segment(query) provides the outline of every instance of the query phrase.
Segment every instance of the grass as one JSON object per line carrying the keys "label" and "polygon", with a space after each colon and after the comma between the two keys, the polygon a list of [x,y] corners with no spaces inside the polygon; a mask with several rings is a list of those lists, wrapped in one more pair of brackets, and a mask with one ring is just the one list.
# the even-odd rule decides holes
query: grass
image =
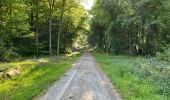
{"label": "grass", "polygon": [[[150,78],[144,78],[139,76],[141,75],[133,74],[136,70],[134,63],[137,58],[133,57],[123,56],[108,56],[103,54],[93,53],[93,55],[96,60],[100,65],[102,69],[107,75],[111,80],[112,82],[116,87],[120,93],[125,99],[126,100],[168,100],[168,97],[163,96],[160,91],[160,85],[158,84],[154,84],[151,80],[150,82]],[[144,58],[143,58],[139,58],[137,59],[144,60]],[[140,72],[142,70],[138,69],[136,69]]]}
{"label": "grass", "polygon": [[71,63],[72,65],[77,57],[78,56],[74,57],[67,58],[65,57],[54,57],[56,56],[48,58],[43,58],[37,62],[35,61],[30,60],[28,61],[17,62],[2,64],[0,66],[1,66],[0,68],[4,68],[8,66],[13,66],[9,68],[20,66],[21,74],[21,75],[6,79],[1,78],[0,81],[0,100],[30,100],[41,94],[45,92],[45,91],[50,85],[61,77],[65,72],[71,68]]}

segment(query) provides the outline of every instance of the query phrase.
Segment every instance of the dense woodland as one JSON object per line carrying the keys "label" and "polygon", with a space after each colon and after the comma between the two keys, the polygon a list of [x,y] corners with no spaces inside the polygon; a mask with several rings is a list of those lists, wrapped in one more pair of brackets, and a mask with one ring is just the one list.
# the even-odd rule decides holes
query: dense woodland
{"label": "dense woodland", "polygon": [[[51,53],[58,54],[63,53],[70,52],[76,49],[76,44],[82,44],[83,40],[85,37],[84,33],[87,33],[87,28],[88,14],[85,10],[81,4],[82,0],[0,0],[0,61],[8,60],[19,55],[30,55],[53,54]],[[91,47],[95,47],[100,51],[112,54],[144,55],[155,55],[159,52],[163,51],[169,47],[170,39],[170,1],[168,0],[96,0],[93,9],[89,12],[91,20],[90,21],[89,39],[89,43]]]}
{"label": "dense woodland", "polygon": [[14,57],[21,55],[31,55],[50,54],[55,53],[57,54],[62,53],[69,52],[74,49],[76,43],[77,44],[83,42],[78,40],[83,37],[82,33],[84,32],[85,28],[85,20],[87,17],[87,15],[82,5],[81,4],[81,0],[0,0],[0,61],[4,60],[6,61]]}
{"label": "dense woodland", "polygon": [[[91,16],[90,27],[91,30],[89,34],[89,43],[91,47],[95,47],[96,50],[103,53],[105,53],[108,55],[102,55],[96,54],[95,56],[101,65],[103,69],[113,82],[120,91],[123,96],[128,100],[134,100],[138,99],[149,100],[169,100],[170,96],[170,63],[169,64],[170,58],[170,0],[96,0],[95,4],[90,12]],[[108,56],[112,54],[114,56]]]}
{"label": "dense woodland", "polygon": [[91,28],[92,32],[90,34],[89,38],[89,42],[91,46],[95,46],[100,51],[112,54],[118,54],[139,55],[155,55],[159,52],[161,52],[166,49],[168,48],[168,44],[170,43],[170,0],[96,0],[96,2],[91,12],[92,16],[91,21]]}

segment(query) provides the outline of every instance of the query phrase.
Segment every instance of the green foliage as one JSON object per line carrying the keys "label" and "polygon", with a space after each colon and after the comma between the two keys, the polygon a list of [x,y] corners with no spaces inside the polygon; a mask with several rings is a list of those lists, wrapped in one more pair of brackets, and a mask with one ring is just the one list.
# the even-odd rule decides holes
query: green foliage
{"label": "green foliage", "polygon": [[32,99],[45,92],[45,91],[50,85],[61,77],[65,72],[71,68],[71,64],[75,61],[75,59],[77,56],[69,58],[62,57],[58,57],[54,56],[55,57],[37,59],[37,61],[35,61],[32,59],[31,59],[27,61],[18,62],[3,64],[0,65],[0,70],[10,66],[14,66],[9,69],[15,68],[19,68],[21,72],[22,73],[18,76],[14,76],[10,78],[4,79],[5,78],[0,78],[0,99],[3,100],[23,100],[28,100]]}
{"label": "green foliage", "polygon": [[0,61],[10,61],[14,59],[14,58],[18,58],[20,56],[14,52],[13,49],[7,49],[4,47],[0,47]]}
{"label": "green foliage", "polygon": [[2,61],[10,61],[14,59],[15,58],[19,57],[18,54],[17,54],[11,49],[4,51],[2,55]]}
{"label": "green foliage", "polygon": [[[170,43],[169,38],[170,34],[169,27],[170,21],[169,17],[170,13],[169,14],[170,5],[169,7],[170,2],[167,0],[96,0],[95,4],[91,12],[92,17],[91,22],[91,32],[89,35],[89,42],[92,47],[96,46],[95,47],[104,52],[115,54],[141,55],[145,55],[147,54],[152,55],[156,55],[156,51],[157,52],[161,51],[161,46],[164,42],[164,44],[168,44]],[[139,51],[136,51],[135,48],[136,44],[139,48]],[[95,41],[93,40],[95,37]]]}
{"label": "green foliage", "polygon": [[[62,7],[62,0],[52,0],[52,8],[50,8],[49,4],[49,0],[0,0],[0,48],[4,48],[0,50],[0,54],[4,53],[0,58],[1,61],[7,59],[7,60],[12,58],[10,58],[15,52],[15,54],[24,55],[47,54],[44,52],[48,52],[49,42],[49,16],[50,10],[52,13],[52,26],[51,24],[52,30],[51,34],[52,36],[52,47],[55,54],[56,46],[57,48],[57,43],[56,39],[58,38],[58,33],[60,18]],[[68,48],[72,50],[73,49],[75,40],[77,40],[80,34],[82,35],[85,27],[84,22],[86,21],[87,17],[86,11],[85,11],[80,2],[81,1],[73,0],[66,0],[66,3],[64,9],[63,23],[62,28],[60,46],[61,44],[61,52],[65,52]]]}
{"label": "green foliage", "polygon": [[135,74],[135,75],[140,77],[143,78],[147,79],[148,81],[153,83],[154,84],[158,84],[159,88],[160,88],[159,90],[160,94],[168,98],[169,98],[170,94],[170,86],[169,81],[170,83],[170,76],[169,78],[170,73],[169,68],[169,62],[160,60],[155,58],[146,59],[138,58],[137,59],[135,63],[136,66],[133,67],[134,71],[133,69],[133,74]]}
{"label": "green foliage", "polygon": [[169,75],[170,74],[168,64],[169,66],[169,63],[165,65],[163,62],[157,61],[155,59],[154,64],[149,62],[151,61],[150,60],[146,58],[140,57],[117,56],[108,56],[103,54],[93,53],[94,56],[96,60],[100,65],[103,70],[111,80],[112,82],[116,87],[119,91],[122,96],[127,100],[145,100],[143,99],[152,100],[169,100],[170,96],[169,91],[170,84],[168,83],[170,82]]}

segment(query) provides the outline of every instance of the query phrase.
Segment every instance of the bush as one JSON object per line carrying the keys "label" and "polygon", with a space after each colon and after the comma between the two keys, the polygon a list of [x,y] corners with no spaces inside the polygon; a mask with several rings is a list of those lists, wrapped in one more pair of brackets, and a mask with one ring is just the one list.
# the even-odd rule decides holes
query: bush
{"label": "bush", "polygon": [[159,94],[160,94],[169,99],[170,97],[170,72],[169,68],[170,62],[166,61],[168,60],[160,60],[160,58],[162,59],[162,55],[161,55],[156,58],[152,58],[144,59],[142,60],[141,58],[136,61],[132,70],[133,70],[133,71],[132,75],[133,74],[136,76],[138,76],[142,78],[147,80],[148,83],[151,83],[157,85],[159,89]]}
{"label": "bush", "polygon": [[157,59],[161,60],[170,61],[170,46],[165,47],[167,48],[163,48],[163,52],[162,53],[158,52],[157,51],[156,57],[157,55]]}
{"label": "bush", "polygon": [[3,61],[4,58],[3,57],[6,50],[6,48],[2,46],[0,46],[0,61]]}
{"label": "bush", "polygon": [[10,61],[15,58],[19,56],[18,55],[16,52],[15,53],[13,49],[8,49],[2,46],[0,46],[0,61],[3,61],[1,62],[6,61]]}

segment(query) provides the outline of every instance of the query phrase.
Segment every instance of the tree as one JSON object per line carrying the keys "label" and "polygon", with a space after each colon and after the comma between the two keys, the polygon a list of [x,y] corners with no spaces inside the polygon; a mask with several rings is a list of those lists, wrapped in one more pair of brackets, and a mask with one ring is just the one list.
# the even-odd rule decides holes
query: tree
{"label": "tree", "polygon": [[3,12],[2,8],[3,4],[2,6],[2,1],[0,1],[0,47],[3,47],[3,38],[2,34],[3,32],[2,33],[3,21]]}
{"label": "tree", "polygon": [[[91,28],[92,32],[89,36],[89,42],[93,44],[90,44],[93,46],[97,44],[97,47],[100,51],[113,53],[116,54],[120,54],[137,55],[139,54],[144,55],[142,54],[156,55],[156,53],[161,51],[161,47],[162,43],[165,45],[169,44],[169,40],[164,41],[166,40],[161,37],[167,38],[168,34],[170,34],[168,31],[164,32],[167,28],[168,23],[166,22],[170,19],[164,17],[170,12],[167,9],[169,2],[165,0],[166,1],[158,0],[96,0],[96,1],[95,5],[90,13],[94,16],[91,20]],[[136,46],[140,47],[139,51],[136,50]],[[99,41],[93,41],[94,38],[97,38]],[[107,43],[109,43],[109,47],[106,46]],[[106,47],[110,49],[106,51]],[[110,37],[107,40],[106,37]],[[102,40],[104,41],[102,43],[101,40]]]}
{"label": "tree", "polygon": [[62,32],[62,28],[63,22],[64,12],[65,0],[62,0],[62,7],[60,19],[59,29],[58,34],[58,40],[57,44],[58,42],[57,49],[57,53],[59,56],[60,52],[60,36]]}
{"label": "tree", "polygon": [[[55,47],[59,47],[60,50],[59,53],[64,53],[65,51],[69,51],[71,52],[74,48],[73,44],[79,36],[79,35],[83,33],[79,30],[83,30],[84,24],[78,24],[81,23],[79,22],[84,23],[83,17],[84,18],[86,18],[86,13],[79,1],[75,0],[21,0],[0,0],[0,50],[0,60],[6,60],[10,59],[15,56],[13,55],[38,55],[36,56],[43,54],[52,54],[52,49],[57,51],[57,48],[52,48]],[[60,23],[55,23],[58,22]],[[56,33],[58,34],[53,34]]]}
{"label": "tree", "polygon": [[49,9],[50,7],[49,14],[49,53],[51,56],[52,52],[52,14],[53,10],[52,12],[53,8],[53,3],[54,5],[53,1],[54,2],[53,0],[49,0]]}

